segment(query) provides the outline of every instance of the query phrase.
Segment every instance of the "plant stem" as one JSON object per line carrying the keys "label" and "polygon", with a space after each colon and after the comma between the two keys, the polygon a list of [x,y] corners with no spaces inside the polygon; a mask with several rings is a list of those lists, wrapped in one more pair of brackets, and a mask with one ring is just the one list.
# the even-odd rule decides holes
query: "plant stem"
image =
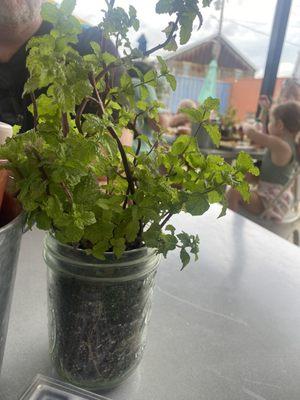
{"label": "plant stem", "polygon": [[157,140],[156,140],[147,154],[147,157],[150,156],[150,155],[154,149],[158,146],[160,142],[160,138],[162,137],[162,133],[161,133]]}
{"label": "plant stem", "polygon": [[153,82],[164,76],[164,74],[162,74],[160,75],[155,78],[153,78],[147,81],[141,82],[135,85],[133,85],[133,88],[138,88],[136,87],[142,86],[149,83]]}
{"label": "plant stem", "polygon": [[173,213],[169,212],[166,217],[161,223],[159,226],[160,226],[161,229],[170,219],[173,215]]}
{"label": "plant stem", "polygon": [[122,208],[125,210],[127,206],[128,202],[128,196],[130,192],[129,190],[129,186],[127,189],[125,198]]}
{"label": "plant stem", "polygon": [[65,193],[71,206],[72,206],[73,202],[73,198],[71,193],[69,189],[67,187],[64,182],[61,182],[61,186]]}
{"label": "plant stem", "polygon": [[67,113],[62,113],[62,122],[63,136],[66,137],[67,137],[67,136],[69,132],[69,126]]}
{"label": "plant stem", "polygon": [[164,48],[171,40],[172,39],[175,32],[178,29],[179,17],[178,15],[174,23],[173,21],[173,26],[168,36],[164,42],[160,44],[145,52],[144,53],[144,57],[147,57],[153,53],[159,50]]}
{"label": "plant stem", "polygon": [[[153,53],[163,48],[171,41],[174,36],[174,34],[178,28],[179,19],[178,15],[174,23],[173,21],[173,26],[168,36],[164,42],[150,49],[144,53],[144,57],[147,57]],[[140,57],[138,56],[126,56],[119,59],[118,62],[113,62],[105,67],[95,78],[96,82],[97,82],[111,69],[116,68],[121,66],[119,65],[123,65],[126,60],[134,60]]]}
{"label": "plant stem", "polygon": [[138,116],[144,113],[140,113],[136,115],[135,119],[133,124],[128,124],[128,129],[133,131],[134,135],[134,139],[138,141],[137,150],[136,148],[135,154],[134,165],[136,168],[137,164],[137,156],[139,155],[141,147],[141,139],[138,137],[141,135],[137,130],[136,125]]}
{"label": "plant stem", "polygon": [[[115,140],[117,144],[122,160],[126,177],[127,179],[129,191],[132,194],[134,194],[135,190],[134,184],[133,177],[129,164],[126,153],[120,140],[117,133],[113,127],[109,126],[107,129],[111,135]],[[90,81],[94,89],[98,103],[99,108],[101,115],[103,115],[105,111],[103,103],[100,97],[99,92],[96,85],[96,81],[94,76],[92,73],[90,76]]]}
{"label": "plant stem", "polygon": [[79,107],[76,115],[75,122],[77,128],[80,133],[83,133],[82,129],[81,120],[82,115],[88,103],[88,98],[84,98],[82,102]]}
{"label": "plant stem", "polygon": [[38,111],[36,98],[34,92],[32,92],[30,93],[32,104],[33,104],[34,118],[34,128],[35,132],[37,130],[38,120],[39,119],[38,115]]}

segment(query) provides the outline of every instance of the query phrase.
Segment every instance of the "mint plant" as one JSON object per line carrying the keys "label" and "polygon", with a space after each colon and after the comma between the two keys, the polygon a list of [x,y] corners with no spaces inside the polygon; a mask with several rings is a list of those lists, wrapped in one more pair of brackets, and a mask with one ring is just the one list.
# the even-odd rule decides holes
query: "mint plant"
{"label": "mint plant", "polygon": [[[154,134],[154,143],[138,131],[138,122],[146,115],[157,121],[159,109],[162,105],[157,101],[149,102],[147,84],[157,88],[162,76],[168,81],[174,91],[177,82],[162,57],[157,56],[158,70],[152,70],[144,74],[134,67],[133,60],[150,55],[161,49],[176,50],[178,43],[185,44],[189,40],[195,20],[202,24],[201,7],[209,6],[212,0],[159,0],[156,6],[157,14],[168,14],[171,20],[165,30],[166,40],[143,54],[131,46],[127,33],[140,29],[136,11],[131,5],[128,11],[116,6],[114,0],[106,0],[107,7],[100,27],[105,37],[113,40],[117,49],[123,53],[120,59],[102,50],[99,43],[91,42],[92,53],[81,57],[75,47],[82,29],[78,20],[71,15],[75,6],[76,0],[64,0],[59,8],[52,4],[43,4],[42,17],[53,24],[50,34],[32,38],[28,44],[27,66],[30,74],[24,91],[32,97],[31,111],[34,116],[35,125],[33,129],[21,135],[16,135],[0,148],[0,158],[8,160],[5,167],[14,172],[19,199],[26,213],[28,225],[51,231],[57,240],[82,248],[98,258],[103,258],[104,252],[113,251],[118,258],[124,251],[145,245],[156,249],[165,256],[169,251],[179,248],[183,268],[189,263],[191,253],[197,258],[199,247],[199,237],[183,232],[177,233],[169,221],[173,215],[184,211],[194,215],[201,215],[207,211],[212,203],[219,202],[223,204],[222,216],[226,209],[225,192],[226,184],[238,189],[246,201],[249,197],[249,187],[244,178],[247,171],[257,175],[258,171],[253,165],[250,157],[242,152],[234,165],[228,165],[220,156],[202,155],[197,146],[196,137],[179,136],[170,148],[163,140],[163,129]],[[217,126],[210,123],[210,111],[218,109],[219,101],[211,98],[196,109],[183,110],[197,124],[205,129],[215,144],[219,144],[220,134]],[[130,147],[122,145],[120,138],[124,129],[131,129],[138,144],[135,151]],[[128,74],[129,69],[135,69],[141,83],[134,84]],[[117,68],[123,70],[119,84],[113,82]],[[140,152],[142,141],[149,145],[149,152]],[[137,101],[135,97],[135,88],[140,85],[141,98]]]}

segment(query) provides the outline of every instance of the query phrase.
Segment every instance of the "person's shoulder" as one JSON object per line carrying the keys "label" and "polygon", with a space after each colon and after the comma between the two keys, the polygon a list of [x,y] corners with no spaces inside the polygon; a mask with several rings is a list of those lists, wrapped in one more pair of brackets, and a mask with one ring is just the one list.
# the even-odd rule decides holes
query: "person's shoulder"
{"label": "person's shoulder", "polygon": [[53,25],[50,22],[43,20],[39,28],[35,33],[34,36],[40,36],[44,35],[49,34],[52,29],[53,29]]}
{"label": "person's shoulder", "polygon": [[79,43],[82,44],[86,44],[92,41],[99,41],[102,37],[102,33],[100,29],[96,26],[84,26],[82,32],[78,35]]}
{"label": "person's shoulder", "polygon": [[95,42],[99,44],[103,52],[107,51],[108,52],[117,55],[116,49],[111,40],[105,38],[100,28],[96,26],[89,27],[84,27],[82,33],[79,34],[77,47],[80,54],[83,55],[91,53],[92,49],[90,43]]}
{"label": "person's shoulder", "polygon": [[78,40],[77,47],[79,52],[83,55],[90,53],[92,49],[91,48],[90,44],[91,42],[95,42],[100,43],[102,36],[102,35],[99,28],[97,27],[84,27],[82,32],[78,36]]}

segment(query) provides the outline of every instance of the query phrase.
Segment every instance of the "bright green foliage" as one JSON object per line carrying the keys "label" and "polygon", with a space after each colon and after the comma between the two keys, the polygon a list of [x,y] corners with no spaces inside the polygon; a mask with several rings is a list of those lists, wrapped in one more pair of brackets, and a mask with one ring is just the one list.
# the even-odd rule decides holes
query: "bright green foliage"
{"label": "bright green foliage", "polygon": [[[159,14],[163,14],[176,15],[178,23],[180,27],[179,36],[181,45],[185,44],[189,41],[193,27],[193,23],[197,17],[199,21],[199,28],[202,24],[202,16],[199,9],[199,0],[159,0],[156,6],[156,12]],[[166,50],[176,50],[177,45],[175,39],[172,39],[170,44],[165,47]],[[166,33],[167,37],[172,29],[173,25],[171,22],[164,31]],[[210,4],[211,0],[203,0],[203,6],[207,6]]]}
{"label": "bright green foliage", "polygon": [[[131,147],[122,146],[119,139],[123,128],[130,128],[138,140],[152,146],[148,138],[138,132],[138,120],[146,115],[157,122],[160,103],[148,101],[149,86],[158,87],[160,78],[165,77],[172,88],[176,89],[176,82],[163,58],[158,57],[159,71],[151,70],[144,75],[132,65],[132,60],[140,56],[136,49],[131,50],[127,32],[139,27],[135,9],[130,6],[128,12],[107,1],[108,7],[101,27],[106,35],[114,39],[117,47],[124,46],[125,54],[120,60],[107,53],[103,53],[99,44],[91,43],[93,53],[82,57],[75,48],[81,28],[80,24],[71,14],[75,5],[75,0],[64,0],[59,9],[48,3],[43,6],[43,17],[54,25],[51,34],[34,38],[29,42],[27,64],[30,75],[24,91],[31,94],[43,91],[30,110],[35,114],[36,128],[21,135],[16,135],[0,148],[0,159],[8,159],[8,166],[15,174],[19,198],[26,212],[29,226],[36,224],[40,229],[51,230],[59,241],[80,246],[100,259],[104,252],[112,250],[119,257],[126,250],[146,245],[155,248],[165,256],[169,251],[179,248],[183,267],[187,265],[192,254],[197,258],[199,243],[199,237],[183,232],[177,233],[174,227],[168,223],[172,216],[183,211],[199,216],[206,212],[212,203],[219,202],[224,203],[223,215],[226,208],[224,192],[227,184],[239,190],[246,200],[249,196],[249,188],[243,177],[247,171],[257,174],[250,157],[245,154],[239,156],[234,166],[227,164],[221,157],[201,155],[194,137],[180,136],[169,149],[163,142],[160,131],[156,135],[156,141],[148,153],[134,152]],[[177,17],[177,22],[171,22],[166,32],[172,39],[158,47],[177,45],[173,34],[179,30],[181,43],[185,43],[190,37],[193,21],[201,16],[197,0],[160,0],[157,5],[157,12]],[[210,111],[218,109],[218,100],[208,99],[199,109],[183,110],[193,122],[204,128],[217,145],[220,137],[217,127],[209,124]],[[108,79],[121,64],[124,69],[119,87],[115,87],[112,79]],[[133,83],[126,71],[135,69],[140,83]],[[140,89],[140,101],[136,101],[135,92]],[[210,1],[203,1],[204,6],[209,5]]]}
{"label": "bright green foliage", "polygon": [[182,112],[188,115],[192,122],[199,124],[199,130],[197,133],[200,131],[200,127],[202,126],[211,138],[214,144],[218,146],[220,142],[221,138],[221,134],[217,125],[210,122],[210,115],[212,111],[218,110],[219,106],[219,100],[209,97],[205,102],[196,109],[190,108],[185,109],[181,109],[181,113]]}

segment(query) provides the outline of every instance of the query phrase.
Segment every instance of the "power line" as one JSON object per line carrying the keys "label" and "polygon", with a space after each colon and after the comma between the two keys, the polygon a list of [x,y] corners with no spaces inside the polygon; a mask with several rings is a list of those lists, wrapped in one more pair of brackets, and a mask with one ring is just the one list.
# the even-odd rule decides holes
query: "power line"
{"label": "power line", "polygon": [[[237,25],[252,31],[256,33],[261,34],[267,37],[269,37],[271,36],[267,33],[256,29],[238,22],[237,22],[234,20],[226,18],[226,19],[224,20],[229,21]],[[285,43],[296,47],[299,48],[300,48],[300,44],[297,44],[286,40]]]}

